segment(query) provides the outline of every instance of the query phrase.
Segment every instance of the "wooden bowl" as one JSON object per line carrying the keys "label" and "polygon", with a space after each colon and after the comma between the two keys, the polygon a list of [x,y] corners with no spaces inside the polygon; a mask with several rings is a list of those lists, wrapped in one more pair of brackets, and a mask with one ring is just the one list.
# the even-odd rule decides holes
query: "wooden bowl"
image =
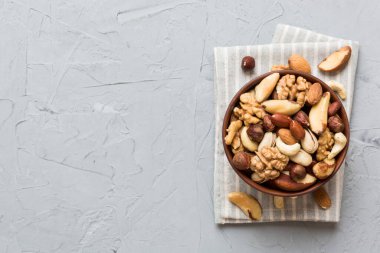
{"label": "wooden bowl", "polygon": [[[266,73],[250,81],[239,90],[232,99],[228,107],[224,117],[222,134],[224,150],[229,162],[234,170],[243,181],[255,189],[268,194],[285,197],[293,197],[302,195],[313,192],[326,183],[335,175],[340,168],[345,158],[348,149],[350,137],[349,123],[346,112],[339,98],[326,83],[314,76],[303,72],[288,70],[280,70]],[[252,89],[266,77],[273,73],[278,73],[282,76],[287,74],[291,74],[304,77],[308,81],[312,83],[319,82],[322,87],[324,92],[329,91],[331,95],[330,101],[333,102],[337,101],[341,104],[341,108],[337,113],[342,119],[345,126],[344,133],[348,140],[344,149],[335,157],[336,165],[333,173],[327,178],[323,180],[318,180],[315,184],[310,187],[300,191],[290,192],[273,188],[266,184],[259,184],[254,182],[249,175],[237,169],[232,163],[233,155],[231,148],[225,144],[224,139],[226,135],[226,129],[228,128],[230,119],[233,112],[233,109],[239,102],[240,95]]]}

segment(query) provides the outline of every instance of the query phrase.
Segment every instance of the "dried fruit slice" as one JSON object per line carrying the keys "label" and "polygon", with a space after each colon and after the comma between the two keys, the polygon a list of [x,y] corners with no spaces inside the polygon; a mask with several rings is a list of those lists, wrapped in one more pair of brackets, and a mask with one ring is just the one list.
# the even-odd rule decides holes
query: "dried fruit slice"
{"label": "dried fruit slice", "polygon": [[327,126],[328,109],[330,101],[330,94],[329,92],[325,92],[320,100],[317,104],[312,107],[309,113],[310,125],[311,130],[318,135],[319,135],[324,132]]}
{"label": "dried fruit slice", "polygon": [[336,71],[341,69],[342,68],[343,68],[350,58],[351,54],[351,47],[349,46],[345,46],[334,52],[322,61],[318,66],[318,67],[321,71],[330,72]]}
{"label": "dried fruit slice", "polygon": [[260,103],[267,99],[273,91],[280,77],[280,74],[278,73],[274,73],[264,78],[255,88],[255,97],[258,103],[259,102]]}
{"label": "dried fruit slice", "polygon": [[292,115],[298,112],[301,108],[301,106],[295,102],[287,100],[268,100],[261,103],[264,108],[264,110],[272,114],[278,113],[288,115]]}
{"label": "dried fruit slice", "polygon": [[252,220],[260,220],[262,216],[262,208],[258,200],[251,195],[247,194],[243,192],[232,192],[228,194],[228,198],[230,202],[231,202],[242,210],[244,214]]}
{"label": "dried fruit slice", "polygon": [[319,206],[323,209],[329,209],[331,206],[331,200],[329,195],[326,190],[322,187],[318,189],[313,193],[314,199]]}

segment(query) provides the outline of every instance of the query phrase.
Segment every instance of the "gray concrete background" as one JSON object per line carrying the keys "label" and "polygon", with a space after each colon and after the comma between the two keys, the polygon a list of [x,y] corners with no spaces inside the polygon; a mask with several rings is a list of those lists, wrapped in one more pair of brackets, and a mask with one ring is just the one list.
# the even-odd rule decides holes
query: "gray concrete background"
{"label": "gray concrete background", "polygon": [[[242,1],[224,0],[190,1],[54,0],[0,0],[0,7],[0,138],[0,252],[19,253],[86,252],[90,253],[143,252],[380,252],[380,197],[379,140],[380,124],[379,102],[380,34],[378,29],[380,1]],[[293,223],[218,226],[213,223],[213,137],[214,133],[213,88],[213,47],[265,43],[270,42],[276,24],[280,22],[300,26],[334,36],[358,40],[361,44],[351,128],[352,136],[346,171],[341,223],[337,224]]]}

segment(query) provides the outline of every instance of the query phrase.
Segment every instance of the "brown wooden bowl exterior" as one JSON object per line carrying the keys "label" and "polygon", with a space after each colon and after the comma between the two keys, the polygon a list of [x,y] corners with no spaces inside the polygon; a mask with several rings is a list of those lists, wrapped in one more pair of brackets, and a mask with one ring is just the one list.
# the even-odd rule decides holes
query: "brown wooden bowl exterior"
{"label": "brown wooden bowl exterior", "polygon": [[[348,118],[345,110],[339,98],[331,88],[326,83],[314,76],[303,72],[290,70],[281,70],[277,71],[272,71],[264,74],[250,81],[239,90],[232,99],[226,111],[222,128],[222,139],[224,150],[229,162],[234,170],[243,181],[255,189],[267,194],[285,197],[293,197],[302,195],[313,192],[329,181],[337,172],[340,168],[345,158],[349,146],[350,136],[350,132]],[[232,164],[233,154],[231,148],[225,144],[224,139],[226,135],[226,129],[228,128],[233,109],[239,102],[240,95],[250,90],[260,83],[260,81],[272,73],[280,73],[281,76],[288,74],[292,74],[297,76],[301,76],[310,82],[313,83],[317,82],[321,84],[324,92],[328,90],[331,94],[330,101],[334,102],[337,101],[341,104],[341,108],[338,113],[338,114],[342,119],[345,125],[344,133],[347,138],[347,144],[343,150],[335,157],[336,161],[336,165],[333,173],[327,178],[323,180],[318,180],[315,184],[310,187],[300,191],[292,192],[283,191],[278,189],[270,188],[267,186],[256,183],[248,176],[241,171],[234,167],[233,162]]]}

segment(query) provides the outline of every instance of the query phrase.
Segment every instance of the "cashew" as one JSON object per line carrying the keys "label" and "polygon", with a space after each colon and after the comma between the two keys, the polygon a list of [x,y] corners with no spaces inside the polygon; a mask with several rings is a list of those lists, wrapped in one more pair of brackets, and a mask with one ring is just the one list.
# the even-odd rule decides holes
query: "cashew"
{"label": "cashew", "polygon": [[229,126],[227,130],[228,134],[225,137],[225,141],[226,145],[231,145],[232,142],[236,134],[242,126],[242,121],[240,120],[235,120],[237,121],[232,121]]}
{"label": "cashew", "polygon": [[301,148],[299,143],[296,143],[292,145],[288,145],[283,142],[280,137],[277,137],[276,140],[276,146],[282,154],[289,156],[292,156],[297,154],[300,150],[300,148]]}
{"label": "cashew", "polygon": [[309,153],[312,154],[317,150],[319,143],[318,145],[318,140],[315,135],[314,135],[310,129],[306,129],[305,133],[305,137],[301,140],[301,145],[304,150]]}
{"label": "cashew", "polygon": [[258,147],[258,151],[260,152],[264,147],[273,147],[275,143],[276,135],[276,134],[270,132],[266,132],[263,138]]}
{"label": "cashew", "polygon": [[289,157],[290,160],[303,166],[309,166],[312,162],[312,156],[308,153],[302,149],[300,149],[298,153],[296,155],[292,156]]}
{"label": "cashew", "polygon": [[341,133],[336,133],[334,136],[334,141],[335,139],[334,145],[331,150],[329,156],[328,154],[328,159],[332,159],[342,151],[346,145],[347,141],[347,139],[344,134],[340,132]]}
{"label": "cashew", "polygon": [[250,139],[247,133],[247,126],[243,127],[241,134],[241,141],[244,147],[250,151],[253,152],[257,150],[258,148],[258,144]]}
{"label": "cashew", "polygon": [[258,200],[251,195],[247,194],[243,192],[232,192],[228,194],[228,198],[230,202],[231,202],[242,210],[244,214],[252,220],[260,220],[262,216],[262,208]]}
{"label": "cashew", "polygon": [[332,80],[328,81],[327,83],[333,91],[334,91],[340,96],[342,100],[345,100],[346,98],[346,91],[343,85],[342,84]]}

